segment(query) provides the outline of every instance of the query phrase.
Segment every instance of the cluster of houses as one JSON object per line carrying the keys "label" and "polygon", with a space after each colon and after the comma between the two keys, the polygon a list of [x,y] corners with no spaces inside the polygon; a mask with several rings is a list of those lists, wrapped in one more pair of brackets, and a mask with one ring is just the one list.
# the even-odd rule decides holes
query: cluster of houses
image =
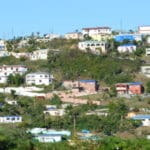
{"label": "cluster of houses", "polygon": [[[22,65],[3,65],[1,66],[0,67],[0,83],[3,84],[7,83],[8,79],[8,77],[10,74],[13,75],[19,74],[20,75],[24,75],[26,73],[27,73],[28,69],[26,66]],[[26,74],[25,77],[26,86],[27,85],[33,85],[31,84],[40,85],[47,85],[51,84],[53,79],[53,75],[49,74],[51,73],[39,72],[33,72],[35,73],[30,73]]]}

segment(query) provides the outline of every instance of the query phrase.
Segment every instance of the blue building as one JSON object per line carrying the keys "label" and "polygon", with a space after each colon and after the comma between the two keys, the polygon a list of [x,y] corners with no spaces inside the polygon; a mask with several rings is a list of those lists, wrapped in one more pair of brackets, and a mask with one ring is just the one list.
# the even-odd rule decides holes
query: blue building
{"label": "blue building", "polygon": [[142,36],[139,34],[121,34],[114,37],[114,38],[116,42],[123,42],[125,40],[129,40],[131,42],[135,40],[136,41],[141,41],[142,40]]}

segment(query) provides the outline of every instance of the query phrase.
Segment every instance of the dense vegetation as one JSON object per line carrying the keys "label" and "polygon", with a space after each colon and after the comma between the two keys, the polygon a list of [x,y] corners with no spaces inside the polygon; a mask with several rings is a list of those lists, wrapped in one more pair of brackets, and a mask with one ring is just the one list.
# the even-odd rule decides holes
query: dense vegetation
{"label": "dense vegetation", "polygon": [[140,64],[139,60],[131,60],[121,59],[104,56],[96,56],[89,53],[84,53],[78,50],[66,50],[59,53],[60,54],[55,54],[52,52],[49,53],[48,66],[52,72],[56,74],[59,72],[63,81],[65,79],[70,79],[74,80],[82,78],[101,80],[105,81],[107,84],[111,84],[119,82],[125,82],[132,81],[134,73],[136,73],[139,69]]}

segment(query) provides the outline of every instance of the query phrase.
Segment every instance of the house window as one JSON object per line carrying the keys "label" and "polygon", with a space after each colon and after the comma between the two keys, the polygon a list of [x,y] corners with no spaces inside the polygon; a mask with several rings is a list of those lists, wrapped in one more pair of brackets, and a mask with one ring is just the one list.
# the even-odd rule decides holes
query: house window
{"label": "house window", "polygon": [[16,71],[18,71],[18,68],[16,68]]}
{"label": "house window", "polygon": [[4,73],[4,75],[7,75],[7,73]]}
{"label": "house window", "polygon": [[6,120],[10,120],[10,118],[6,118]]}
{"label": "house window", "polygon": [[13,121],[16,119],[14,118],[10,119]]}
{"label": "house window", "polygon": [[42,82],[40,79],[39,82]]}
{"label": "house window", "polygon": [[11,67],[11,70],[13,70],[13,67]]}

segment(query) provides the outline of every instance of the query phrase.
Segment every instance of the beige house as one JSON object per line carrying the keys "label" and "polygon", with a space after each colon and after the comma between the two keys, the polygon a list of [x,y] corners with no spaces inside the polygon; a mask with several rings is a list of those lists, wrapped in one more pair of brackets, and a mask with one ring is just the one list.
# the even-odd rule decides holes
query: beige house
{"label": "beige house", "polygon": [[82,33],[78,32],[69,32],[71,33],[67,33],[63,36],[67,39],[82,39]]}

